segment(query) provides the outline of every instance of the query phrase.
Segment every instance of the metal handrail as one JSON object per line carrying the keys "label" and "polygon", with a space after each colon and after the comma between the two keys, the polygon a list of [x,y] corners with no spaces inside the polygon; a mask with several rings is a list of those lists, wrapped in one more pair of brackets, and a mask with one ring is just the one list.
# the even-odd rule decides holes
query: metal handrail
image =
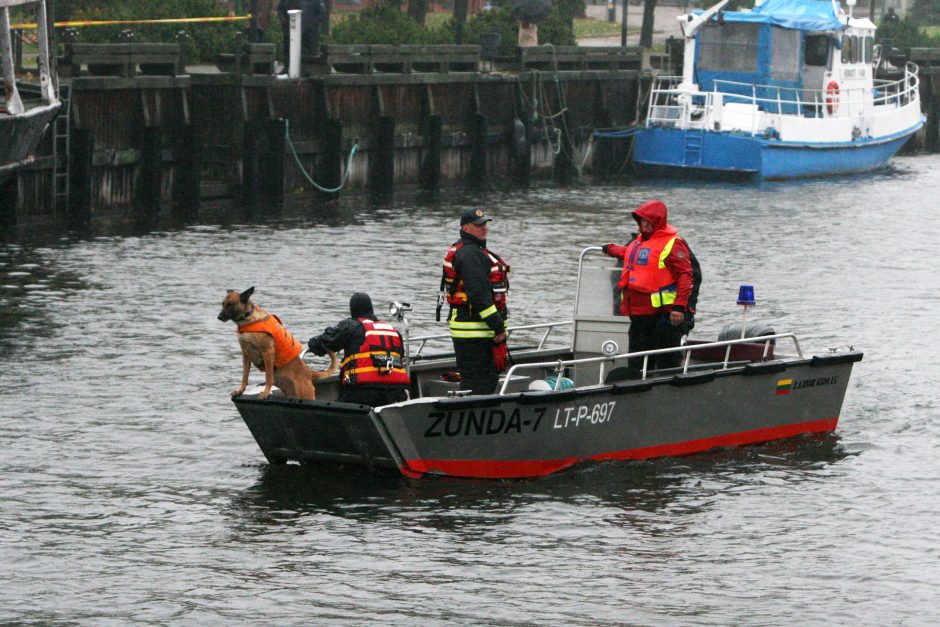
{"label": "metal handrail", "polygon": [[[545,328],[546,330],[538,344],[536,350],[543,348],[551,332],[557,327],[568,325],[573,325],[574,320],[566,320],[564,321],[517,326],[507,328],[507,339],[516,331],[521,331]],[[451,339],[450,333],[441,334],[411,338],[410,344],[419,343],[417,350],[413,354],[409,349],[409,356],[419,356],[429,340],[444,339]]]}
{"label": "metal handrail", "polygon": [[[701,100],[701,106],[706,109],[714,108],[716,100],[730,98],[738,100],[756,107],[768,104],[777,106],[776,116],[784,115],[782,103],[797,108],[812,106],[821,114],[827,93],[825,89],[809,89],[771,85],[763,85],[716,79],[712,91],[689,92],[677,88],[682,77],[670,76],[657,77],[652,88],[647,117],[647,126],[660,123],[684,124],[686,109],[691,107],[693,97]],[[896,103],[898,107],[917,101],[919,97],[919,85],[918,66],[909,60],[905,66],[905,77],[894,81],[873,81],[873,86],[846,90],[839,95],[839,109],[827,117],[848,117],[850,105],[866,105],[870,102],[875,107]],[[732,87],[751,88],[751,95],[721,90]],[[768,95],[763,97],[757,97],[757,89],[765,91]],[[784,100],[782,95],[792,93],[794,100]],[[866,94],[875,90],[880,92],[869,99]],[[670,103],[671,97],[677,97],[677,104]],[[674,115],[661,115],[671,111]],[[757,128],[752,133],[761,132]],[[811,93],[812,99],[807,98]]]}
{"label": "metal handrail", "polygon": [[[742,338],[712,342],[704,344],[686,345],[675,348],[669,348],[618,354],[618,355],[522,364],[515,364],[508,370],[498,394],[504,395],[513,375],[519,370],[554,367],[556,374],[555,390],[559,389],[563,369],[568,366],[601,363],[598,384],[602,385],[604,381],[606,364],[625,359],[643,357],[643,363],[641,380],[647,380],[648,358],[652,356],[677,352],[685,354],[682,370],[683,374],[687,373],[692,352],[700,350],[746,343],[764,343],[763,358],[767,357],[772,342],[784,339],[792,339],[798,359],[803,359],[803,354],[795,334],[791,333],[784,333],[757,337]],[[721,370],[726,370],[729,366],[730,350],[726,352]]]}

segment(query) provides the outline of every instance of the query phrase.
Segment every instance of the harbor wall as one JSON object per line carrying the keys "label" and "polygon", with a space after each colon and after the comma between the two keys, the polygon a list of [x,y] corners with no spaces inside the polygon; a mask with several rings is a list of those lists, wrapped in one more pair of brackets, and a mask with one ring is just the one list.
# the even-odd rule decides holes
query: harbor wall
{"label": "harbor wall", "polygon": [[44,159],[19,174],[14,189],[5,196],[15,209],[4,212],[6,224],[60,222],[79,229],[99,219],[153,220],[165,214],[189,220],[206,201],[224,200],[249,206],[277,203],[288,193],[307,193],[326,200],[353,190],[383,200],[403,186],[432,190],[451,185],[491,186],[496,182],[526,185],[533,179],[571,180],[584,171],[616,171],[626,160],[626,146],[593,151],[592,131],[635,124],[652,75],[641,70],[642,51],[622,48],[596,68],[599,52],[554,55],[549,66],[534,56],[515,71],[499,71],[481,64],[477,55],[467,59],[465,49],[450,55],[426,55],[434,71],[421,71],[417,61],[401,63],[401,55],[373,55],[370,62],[310,68],[303,78],[286,80],[273,75],[273,63],[258,69],[254,61],[222,72],[213,70],[179,73],[172,64],[159,64],[159,74],[146,75],[140,66],[103,76],[84,66],[59,81],[67,111],[48,132],[43,144]]}
{"label": "harbor wall", "polygon": [[[338,55],[349,63],[309,68],[306,77],[288,80],[276,77],[267,56],[253,56],[222,71],[186,71],[181,63],[148,63],[103,76],[90,67],[59,79],[65,107],[42,141],[39,159],[0,188],[0,220],[5,226],[56,223],[82,229],[98,219],[149,221],[168,215],[182,220],[193,219],[206,202],[221,201],[248,206],[276,204],[294,192],[328,200],[348,192],[366,193],[381,201],[402,187],[432,190],[454,185],[488,186],[500,183],[526,185],[535,180],[570,181],[583,173],[606,175],[623,172],[629,168],[630,140],[594,142],[593,130],[626,127],[640,120],[653,73],[640,69],[641,50],[621,49],[613,61],[573,51],[515,60],[515,67],[504,71],[459,51],[420,57],[433,63],[425,69],[400,54]],[[940,151],[940,50],[916,49],[913,60],[921,65],[921,99],[927,123],[904,150]]]}

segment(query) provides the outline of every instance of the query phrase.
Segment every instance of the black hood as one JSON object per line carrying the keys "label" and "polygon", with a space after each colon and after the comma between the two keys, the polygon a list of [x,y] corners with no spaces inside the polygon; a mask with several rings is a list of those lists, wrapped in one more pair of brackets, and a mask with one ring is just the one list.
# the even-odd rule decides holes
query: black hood
{"label": "black hood", "polygon": [[364,318],[362,317],[374,318],[373,305],[369,294],[358,292],[353,294],[349,301],[350,315],[353,318]]}

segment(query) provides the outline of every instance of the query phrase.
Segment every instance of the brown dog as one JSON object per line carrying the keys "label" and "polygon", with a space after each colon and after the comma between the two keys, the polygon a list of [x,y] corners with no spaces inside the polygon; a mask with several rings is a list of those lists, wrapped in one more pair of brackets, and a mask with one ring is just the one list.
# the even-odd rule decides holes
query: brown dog
{"label": "brown dog", "polygon": [[239,388],[232,391],[233,398],[240,395],[246,390],[251,363],[265,372],[265,388],[257,397],[263,400],[270,396],[272,384],[276,384],[288,397],[310,400],[315,398],[314,380],[318,380],[337,372],[338,362],[335,353],[329,352],[331,363],[327,371],[312,371],[300,358],[303,347],[284,327],[277,316],[269,313],[251,301],[254,286],[243,292],[229,289],[222,302],[222,309],[218,316],[219,321],[231,320],[237,324],[237,332],[243,358],[242,380]]}

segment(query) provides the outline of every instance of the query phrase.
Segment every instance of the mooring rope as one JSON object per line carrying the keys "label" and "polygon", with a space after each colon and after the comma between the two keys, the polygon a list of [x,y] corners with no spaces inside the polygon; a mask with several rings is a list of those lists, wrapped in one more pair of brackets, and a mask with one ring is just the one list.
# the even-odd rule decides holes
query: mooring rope
{"label": "mooring rope", "polygon": [[350,151],[345,170],[340,183],[338,187],[330,189],[323,187],[314,181],[301,162],[296,150],[290,137],[289,128],[289,120],[285,118],[285,137],[296,164],[308,182],[321,192],[328,193],[335,193],[340,191],[348,181],[351,175],[352,160],[358,149],[358,144],[353,144]]}

